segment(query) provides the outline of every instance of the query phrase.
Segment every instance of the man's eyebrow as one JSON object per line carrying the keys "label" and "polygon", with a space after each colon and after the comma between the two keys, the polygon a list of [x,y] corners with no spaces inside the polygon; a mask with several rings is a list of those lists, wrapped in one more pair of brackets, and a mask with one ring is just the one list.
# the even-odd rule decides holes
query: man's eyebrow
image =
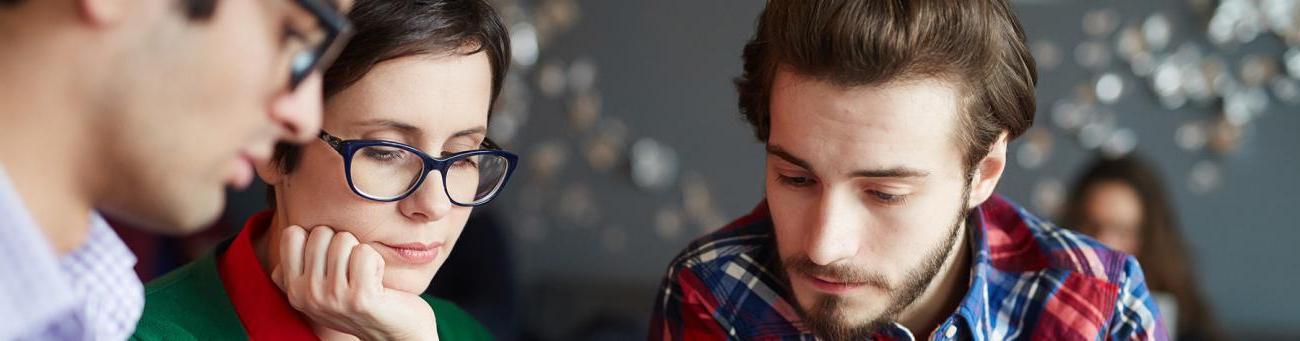
{"label": "man's eyebrow", "polygon": [[890,167],[892,168],[872,169],[854,171],[851,175],[855,177],[882,178],[919,178],[928,176],[930,172],[913,168],[903,167]]}
{"label": "man's eyebrow", "polygon": [[[917,178],[929,176],[930,172],[918,169],[900,166],[887,168],[859,170],[853,172],[849,175],[855,177],[880,178]],[[785,161],[812,172],[814,171],[810,163],[796,156],[779,146],[769,144],[766,148],[767,153],[785,160]]]}
{"label": "man's eyebrow", "polygon": [[814,172],[809,162],[795,156],[778,145],[768,144],[766,147],[766,152],[770,155],[776,156],[788,162],[811,172]]}

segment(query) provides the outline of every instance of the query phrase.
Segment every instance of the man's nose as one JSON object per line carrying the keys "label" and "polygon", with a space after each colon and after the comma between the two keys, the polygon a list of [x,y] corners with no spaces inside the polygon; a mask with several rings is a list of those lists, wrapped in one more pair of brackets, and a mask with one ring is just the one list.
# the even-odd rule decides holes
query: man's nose
{"label": "man's nose", "polygon": [[827,266],[843,260],[850,260],[858,254],[865,232],[859,217],[859,211],[855,206],[858,202],[850,195],[828,189],[820,200],[814,212],[815,218],[811,226],[807,249],[807,254],[810,260],[818,265]]}
{"label": "man's nose", "polygon": [[280,140],[293,143],[305,143],[316,137],[321,128],[323,99],[322,98],[322,77],[319,72],[314,72],[299,84],[296,88],[278,95],[273,101],[270,111],[271,120],[281,129]]}

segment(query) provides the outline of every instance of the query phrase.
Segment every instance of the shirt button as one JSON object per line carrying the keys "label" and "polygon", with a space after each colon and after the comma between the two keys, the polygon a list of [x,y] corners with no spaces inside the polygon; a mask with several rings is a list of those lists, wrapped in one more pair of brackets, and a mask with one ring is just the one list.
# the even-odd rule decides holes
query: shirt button
{"label": "shirt button", "polygon": [[945,337],[949,338],[953,338],[957,332],[957,327],[954,325],[949,325],[945,331]]}

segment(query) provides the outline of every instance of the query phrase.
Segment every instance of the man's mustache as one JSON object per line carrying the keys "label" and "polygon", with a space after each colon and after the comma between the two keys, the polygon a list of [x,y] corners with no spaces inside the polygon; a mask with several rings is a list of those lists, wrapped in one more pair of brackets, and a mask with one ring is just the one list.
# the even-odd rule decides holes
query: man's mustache
{"label": "man's mustache", "polygon": [[815,277],[840,283],[857,283],[866,284],[889,290],[891,287],[886,277],[882,274],[846,265],[834,265],[824,266],[815,264],[805,256],[797,255],[789,257],[782,261],[783,266],[787,271]]}

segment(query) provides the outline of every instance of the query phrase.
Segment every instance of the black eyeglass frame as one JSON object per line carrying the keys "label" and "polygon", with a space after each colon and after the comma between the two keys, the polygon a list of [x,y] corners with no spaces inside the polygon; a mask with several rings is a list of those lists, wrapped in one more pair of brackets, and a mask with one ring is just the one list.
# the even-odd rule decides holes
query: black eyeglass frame
{"label": "black eyeglass frame", "polygon": [[353,26],[346,16],[334,8],[318,0],[295,0],[299,5],[313,15],[325,30],[326,36],[319,46],[312,47],[312,61],[303,68],[299,69],[294,67],[294,60],[297,56],[290,56],[290,79],[289,86],[291,90],[295,89],[314,71],[319,70],[323,72],[329,67],[354,34]]}

